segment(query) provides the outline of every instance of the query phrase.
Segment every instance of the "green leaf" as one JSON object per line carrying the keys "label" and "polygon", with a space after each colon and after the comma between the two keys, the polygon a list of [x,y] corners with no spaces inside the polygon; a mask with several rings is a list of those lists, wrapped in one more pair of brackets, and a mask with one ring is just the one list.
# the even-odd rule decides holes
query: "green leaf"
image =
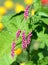
{"label": "green leaf", "polygon": [[48,65],[48,56],[44,57],[43,59],[39,60],[38,61],[38,65]]}
{"label": "green leaf", "polygon": [[48,14],[48,9],[47,11],[48,7],[46,6],[42,6],[41,9],[41,11],[47,14]]}
{"label": "green leaf", "polygon": [[28,61],[28,63],[27,61],[25,65],[34,65],[32,61]]}
{"label": "green leaf", "polygon": [[[27,35],[29,31],[30,31],[28,27],[28,22],[29,22],[29,19],[26,20],[24,19],[23,14],[18,15],[14,17],[10,20],[10,18],[11,16],[8,15],[8,16],[4,16],[4,17],[3,19],[2,22],[4,24],[4,29],[0,32],[0,63],[1,63],[1,65],[6,64],[6,65],[10,65],[15,60],[11,58],[10,55],[7,57],[8,54],[11,54],[11,45],[12,45],[12,41],[15,39],[16,40],[16,31],[18,31],[19,29],[23,31],[25,30]],[[16,44],[18,44],[19,46],[17,46],[17,48],[20,47],[21,45],[20,45],[21,44],[21,36]],[[6,61],[6,59],[9,59]],[[11,62],[10,59],[12,59]],[[2,63],[2,61],[5,61]],[[7,54],[6,52],[8,52]],[[20,43],[20,44],[19,43]],[[13,60],[13,61],[12,61]],[[9,62],[8,62],[9,61]]]}
{"label": "green leaf", "polygon": [[40,60],[44,58],[43,54],[42,53],[38,53],[39,59]]}
{"label": "green leaf", "polygon": [[46,44],[47,48],[48,46],[48,34],[45,34],[42,32],[38,33],[37,32],[38,37],[41,41],[43,43],[40,44],[40,48],[44,48]]}
{"label": "green leaf", "polygon": [[41,18],[42,22],[43,22],[48,25],[48,18],[44,19],[46,18]]}
{"label": "green leaf", "polygon": [[28,60],[28,54],[26,50],[24,50],[23,53],[18,56],[17,55],[16,62],[21,63],[29,61]]}

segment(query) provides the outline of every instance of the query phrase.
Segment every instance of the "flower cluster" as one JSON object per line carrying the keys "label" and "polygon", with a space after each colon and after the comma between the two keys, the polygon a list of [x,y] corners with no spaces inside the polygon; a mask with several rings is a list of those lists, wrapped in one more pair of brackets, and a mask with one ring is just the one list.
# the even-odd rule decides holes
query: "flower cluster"
{"label": "flower cluster", "polygon": [[22,48],[25,49],[27,48],[28,44],[30,44],[32,33],[31,32],[29,33],[27,39],[24,31],[22,34]]}
{"label": "flower cluster", "polygon": [[[16,48],[15,50],[16,44],[14,40],[12,43],[12,45],[11,56],[14,57],[14,54],[19,55],[20,54],[22,50],[20,48],[16,50]],[[19,35],[20,37],[21,30],[18,30],[16,33],[16,38],[18,41]]]}
{"label": "flower cluster", "polygon": [[[24,31],[22,33],[22,49],[21,48],[15,49],[16,45],[16,44],[13,40],[12,47],[11,55],[13,58],[15,53],[17,55],[21,54],[23,48],[24,49],[26,49],[29,44],[30,44],[32,33],[30,32],[27,37]],[[19,30],[16,32],[16,37],[18,41],[19,35],[20,37],[21,30]]]}

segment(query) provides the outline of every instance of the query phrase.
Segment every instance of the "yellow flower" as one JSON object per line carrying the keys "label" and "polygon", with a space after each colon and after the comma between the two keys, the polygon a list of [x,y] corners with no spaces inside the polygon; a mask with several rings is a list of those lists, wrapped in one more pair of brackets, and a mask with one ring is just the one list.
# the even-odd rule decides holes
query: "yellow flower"
{"label": "yellow flower", "polygon": [[25,4],[29,5],[33,4],[33,0],[24,0]]}
{"label": "yellow flower", "polygon": [[25,65],[25,63],[20,63],[20,65]]}
{"label": "yellow flower", "polygon": [[31,14],[33,17],[35,15],[35,11],[36,10],[32,9]]}
{"label": "yellow flower", "polygon": [[22,49],[20,48],[19,48],[13,52],[17,55],[20,55],[22,53]]}
{"label": "yellow flower", "polygon": [[0,30],[1,32],[3,28],[3,24],[1,23],[0,23]]}
{"label": "yellow flower", "polygon": [[16,13],[20,13],[20,12],[25,10],[23,9],[25,9],[23,5],[19,4],[16,4],[15,11]]}
{"label": "yellow flower", "polygon": [[4,3],[4,6],[8,9],[12,9],[14,4],[12,3],[14,2],[7,0],[9,1],[5,1]]}
{"label": "yellow flower", "polygon": [[6,8],[2,6],[0,6],[0,15],[4,15],[6,12]]}

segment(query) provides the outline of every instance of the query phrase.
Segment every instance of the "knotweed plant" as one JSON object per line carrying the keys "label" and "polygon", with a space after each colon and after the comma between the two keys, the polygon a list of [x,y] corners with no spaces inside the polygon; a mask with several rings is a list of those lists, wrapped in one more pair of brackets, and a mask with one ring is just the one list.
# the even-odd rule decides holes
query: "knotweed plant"
{"label": "knotweed plant", "polygon": [[[31,36],[32,36],[32,33],[30,32],[27,37],[24,31],[22,32],[22,36],[21,37],[22,38],[22,42],[21,42],[22,44],[21,44],[21,48],[18,48],[18,49],[16,48],[17,44],[16,44],[17,42],[15,43],[15,41],[12,42],[12,50],[11,50],[11,55],[13,58],[16,53],[16,55],[20,55],[23,49],[27,49],[28,45],[30,44],[30,41],[31,41]],[[16,32],[16,38],[18,40],[19,36],[20,36],[21,30],[19,30]],[[22,48],[22,49],[21,49]]]}
{"label": "knotweed plant", "polygon": [[[19,0],[19,1],[23,2],[22,1],[24,2],[24,4],[22,3],[22,4],[18,2],[19,3],[15,2],[17,3],[14,2],[18,0],[6,0],[5,1],[3,5],[4,6],[0,6],[0,65],[48,65],[48,0]],[[15,11],[10,11],[13,9]],[[10,12],[9,14],[7,13]],[[0,0],[1,1],[3,0]],[[8,15],[5,15],[6,14]]]}
{"label": "knotweed plant", "polygon": [[[48,54],[47,56],[45,55],[45,58],[43,54],[45,54],[44,52],[46,47],[47,50],[47,47],[48,46],[43,44],[46,43],[45,40],[45,36],[43,36],[47,33],[48,34],[46,31],[47,27],[45,26],[48,26],[48,23],[44,21],[47,21],[48,17],[47,13],[45,16],[45,13],[40,12],[42,11],[41,8],[44,7],[48,7],[45,5],[48,5],[48,0],[44,0],[38,1],[41,3],[37,4],[38,3],[32,0],[28,1],[30,0],[23,0],[26,2],[26,6],[24,10],[25,11],[21,10],[24,11],[17,14],[18,15],[20,16],[22,12],[22,15],[23,19],[19,21],[21,22],[20,23],[22,26],[19,27],[20,31],[19,29],[16,33],[16,46],[14,50],[12,52],[13,54],[12,55],[16,56],[17,55],[16,59],[16,63],[20,65],[41,65],[42,64],[43,65],[42,61],[43,62],[45,62],[41,60],[45,59],[43,60],[47,59],[46,57],[48,57]],[[18,42],[20,38],[21,40],[21,41],[19,44]],[[45,65],[48,64],[47,61],[48,60],[46,60]],[[17,17],[16,14],[15,16]],[[22,25],[23,23],[24,25]],[[46,53],[47,51],[46,49]],[[39,7],[36,7],[37,6]]]}

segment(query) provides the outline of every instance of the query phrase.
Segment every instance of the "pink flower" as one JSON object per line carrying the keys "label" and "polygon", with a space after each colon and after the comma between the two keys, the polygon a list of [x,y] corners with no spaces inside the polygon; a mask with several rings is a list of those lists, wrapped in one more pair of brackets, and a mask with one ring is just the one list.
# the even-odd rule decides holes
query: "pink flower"
{"label": "pink flower", "polygon": [[26,19],[27,18],[29,14],[28,14],[30,6],[26,6],[26,8],[24,12],[24,18]]}
{"label": "pink flower", "polygon": [[22,30],[18,30],[16,33],[16,38],[18,39],[20,35],[21,31]]}
{"label": "pink flower", "polygon": [[24,50],[27,46],[27,42],[25,32],[23,32],[22,35],[22,47]]}
{"label": "pink flower", "polygon": [[32,33],[31,32],[29,33],[27,39],[24,31],[22,34],[22,48],[25,49],[27,48],[28,44],[30,44]]}
{"label": "pink flower", "polygon": [[28,35],[27,42],[27,44],[30,44],[32,34],[31,31]]}
{"label": "pink flower", "polygon": [[11,56],[14,57],[14,52],[16,45],[16,44],[13,40],[12,45]]}

